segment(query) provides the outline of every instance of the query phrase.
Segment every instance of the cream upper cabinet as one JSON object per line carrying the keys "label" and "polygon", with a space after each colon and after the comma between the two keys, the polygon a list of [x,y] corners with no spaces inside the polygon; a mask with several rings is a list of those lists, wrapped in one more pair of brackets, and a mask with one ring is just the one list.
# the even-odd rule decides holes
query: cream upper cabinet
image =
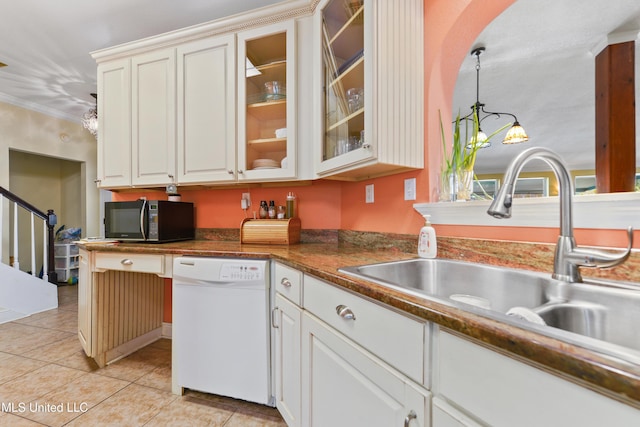
{"label": "cream upper cabinet", "polygon": [[235,36],[231,34],[187,43],[177,47],[177,181],[181,184],[235,181],[236,143],[236,102],[235,83],[236,75]]}
{"label": "cream upper cabinet", "polygon": [[295,20],[286,21],[238,33],[238,156],[236,173],[239,181],[250,181],[291,179],[296,177],[296,107]]}
{"label": "cream upper cabinet", "polygon": [[175,181],[175,95],[176,91],[175,74],[175,49],[166,49],[98,64],[98,118],[99,122],[98,141],[98,185],[103,188],[118,188],[134,186],[155,186],[164,185]]}
{"label": "cream upper cabinet", "polygon": [[98,94],[97,100],[99,129],[97,143],[98,147],[97,178],[98,186],[105,188],[131,186],[131,88],[130,59],[126,58],[99,64],[97,72]]}
{"label": "cream upper cabinet", "polygon": [[424,115],[423,78],[423,0],[366,0],[346,2],[342,0],[325,0],[320,5],[320,12],[316,17],[317,46],[321,46],[319,78],[315,88],[322,93],[317,135],[315,170],[318,175],[353,180],[385,175],[424,167],[424,146],[423,127]]}
{"label": "cream upper cabinet", "polygon": [[176,173],[175,161],[176,85],[175,49],[171,48],[138,55],[132,58],[132,175],[131,184],[135,186],[146,185],[164,185],[174,182]]}
{"label": "cream upper cabinet", "polygon": [[[354,180],[423,168],[423,0],[364,0],[360,1],[322,0],[316,8],[287,19],[261,11],[244,18],[242,27],[234,19],[213,22],[92,53],[98,62],[98,185],[104,188],[159,187],[172,183],[188,185],[304,180],[327,177]],[[232,28],[248,28],[234,34]]]}
{"label": "cream upper cabinet", "polygon": [[[299,179],[298,171],[296,95],[297,73],[305,73],[304,78],[312,80],[310,60],[300,71],[296,67],[296,29],[298,21],[304,21],[302,33],[306,42],[311,43],[312,20],[309,16],[261,26],[240,32],[200,38],[187,37],[185,41],[176,40],[171,47],[153,49],[153,39],[139,42],[150,47],[115,47],[112,51],[98,52],[99,142],[99,185],[107,189],[133,186],[160,187],[173,182],[179,185],[274,181]],[[311,139],[312,106],[307,102],[303,113],[307,139]],[[162,34],[158,41],[166,45],[167,41]],[[308,179],[312,176],[308,171],[303,179]]]}
{"label": "cream upper cabinet", "polygon": [[235,182],[236,146],[236,93],[235,34],[205,38],[171,47],[99,64],[99,117],[100,123],[99,186],[107,188],[138,186],[163,186],[171,183],[190,184]]}

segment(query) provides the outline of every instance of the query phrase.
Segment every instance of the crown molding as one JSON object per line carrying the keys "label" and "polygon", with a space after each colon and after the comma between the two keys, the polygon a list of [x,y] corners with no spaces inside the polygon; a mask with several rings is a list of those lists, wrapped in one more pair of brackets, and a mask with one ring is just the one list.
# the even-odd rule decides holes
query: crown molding
{"label": "crown molding", "polygon": [[45,106],[9,95],[8,94],[0,93],[0,102],[40,113],[55,118],[65,120],[75,123],[80,124],[80,118]]}
{"label": "crown molding", "polygon": [[290,0],[273,5],[230,16],[138,40],[91,52],[91,55],[98,63],[126,57],[151,50],[163,48],[207,37],[235,32],[296,18],[312,15],[320,0]]}

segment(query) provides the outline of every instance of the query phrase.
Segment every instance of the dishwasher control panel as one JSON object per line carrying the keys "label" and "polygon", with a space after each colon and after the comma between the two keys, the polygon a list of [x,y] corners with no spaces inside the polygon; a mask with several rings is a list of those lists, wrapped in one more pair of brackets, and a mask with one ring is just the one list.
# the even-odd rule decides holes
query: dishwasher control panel
{"label": "dishwasher control panel", "polygon": [[236,261],[232,263],[225,263],[221,266],[219,280],[224,281],[244,281],[263,280],[265,274],[264,269],[264,263],[254,263],[250,262],[242,263]]}

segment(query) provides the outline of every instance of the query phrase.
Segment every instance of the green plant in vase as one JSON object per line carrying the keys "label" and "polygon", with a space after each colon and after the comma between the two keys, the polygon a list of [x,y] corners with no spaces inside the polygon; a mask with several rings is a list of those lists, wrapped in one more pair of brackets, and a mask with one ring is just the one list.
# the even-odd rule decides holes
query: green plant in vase
{"label": "green plant in vase", "polygon": [[[440,126],[444,160],[441,172],[441,182],[440,201],[469,200],[473,191],[474,167],[478,150],[486,146],[491,138],[512,124],[508,123],[492,133],[483,140],[478,140],[478,134],[481,132],[476,108],[474,105],[471,120],[461,118],[459,112],[454,122],[452,146],[450,152],[448,149],[440,111]],[[465,121],[465,134],[463,139],[461,135],[461,121]],[[471,134],[469,128],[469,120],[472,124]]]}

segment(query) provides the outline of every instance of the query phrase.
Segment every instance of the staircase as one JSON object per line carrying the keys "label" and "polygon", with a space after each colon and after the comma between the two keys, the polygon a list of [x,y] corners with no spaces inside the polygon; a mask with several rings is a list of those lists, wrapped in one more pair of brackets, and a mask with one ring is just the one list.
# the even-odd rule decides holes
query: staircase
{"label": "staircase", "polygon": [[[3,323],[58,307],[57,288],[57,276],[55,272],[54,257],[54,243],[53,228],[56,224],[56,217],[52,209],[45,213],[6,189],[0,187],[0,323]],[[20,270],[19,249],[23,245],[30,246],[31,262],[31,273]],[[30,222],[30,233],[19,233],[19,213],[27,211]],[[35,242],[35,231],[38,226],[43,230],[43,248],[39,254]],[[41,260],[42,272],[42,278],[38,277],[39,270],[37,260]],[[5,249],[11,247],[10,256],[4,253]]]}

